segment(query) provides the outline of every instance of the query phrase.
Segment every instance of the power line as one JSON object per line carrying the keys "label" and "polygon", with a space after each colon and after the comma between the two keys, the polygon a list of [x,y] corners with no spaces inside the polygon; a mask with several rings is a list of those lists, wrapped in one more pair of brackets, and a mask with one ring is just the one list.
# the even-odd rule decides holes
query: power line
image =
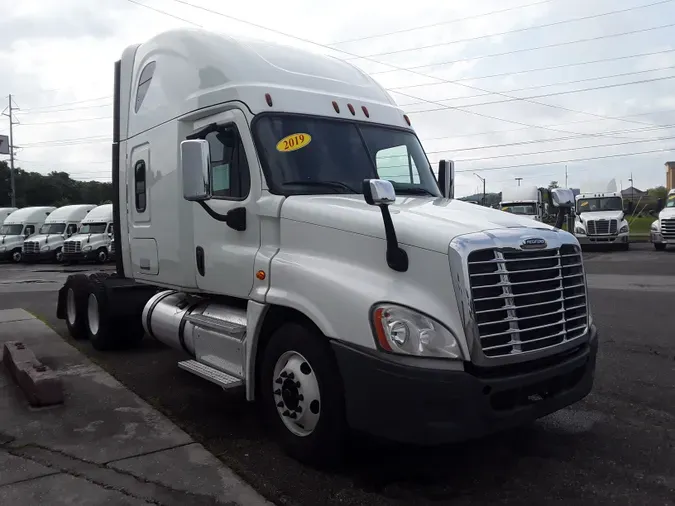
{"label": "power line", "polygon": [[28,115],[37,114],[45,114],[58,113],[70,111],[90,109],[95,108],[110,107],[114,104],[110,103],[104,103],[106,104],[93,105],[78,107],[41,111],[24,111],[24,114],[30,114]]}
{"label": "power line", "polygon": [[[541,98],[599,90],[612,88],[674,79],[675,75],[667,76],[636,81],[599,86],[544,94],[527,97],[513,97],[500,100],[457,106],[452,107],[458,109],[505,103],[524,100],[530,103],[530,99]],[[619,118],[593,114],[594,113],[582,112],[585,114],[611,120],[616,120],[633,123],[646,124],[643,122],[631,121]],[[445,109],[445,106],[440,108],[428,109],[408,112],[408,115],[431,112]],[[439,102],[450,100],[458,100],[458,98],[451,98],[449,99],[438,99],[434,102],[440,105],[446,105]],[[428,101],[421,101],[420,104]],[[573,110],[569,110],[573,112],[579,112]],[[401,93],[403,95],[408,96],[408,95]]]}
{"label": "power line", "polygon": [[67,106],[80,104],[90,102],[113,98],[111,95],[107,96],[89,99],[75,101],[73,102],[67,102],[55,104],[49,106],[37,107],[33,108],[23,109],[24,112],[29,112],[57,107]]}
{"label": "power line", "polygon": [[[487,58],[504,56],[509,55],[538,50],[564,46],[613,38],[664,29],[674,27],[675,23],[670,24],[624,32],[568,41],[535,47],[518,49],[504,52],[465,58],[449,61],[420,65],[403,69],[398,69],[383,71],[371,72],[370,75],[380,75],[395,72],[401,70],[406,70],[410,71],[428,67],[438,67],[462,62],[473,61]],[[374,61],[383,65],[391,65],[387,63]],[[432,78],[435,76],[427,76]]]}
{"label": "power line", "polygon": [[[663,70],[670,70],[675,69],[675,66],[671,65],[672,66],[660,67],[652,69],[621,73],[603,76],[580,79],[569,81],[560,81],[552,83],[505,90],[504,93],[510,93],[544,88],[558,86],[562,86],[584,82],[622,77],[660,71]],[[440,101],[449,100],[464,100],[492,95],[492,93],[484,93],[482,94],[458,97],[454,97],[446,99],[439,99]],[[405,104],[399,104],[400,107],[406,107],[419,104],[417,101]],[[628,83],[616,83],[617,86],[634,84],[630,82]],[[390,92],[397,93],[394,89],[389,89]]]}
{"label": "power line", "polygon": [[[671,49],[639,54],[614,57],[576,63],[572,63],[517,71],[513,71],[487,75],[461,78],[457,79],[453,79],[452,83],[467,81],[472,81],[500,77],[510,76],[528,73],[551,70],[602,63],[635,58],[641,58],[675,52],[675,48]],[[394,92],[397,90],[429,86],[439,86],[447,83],[423,83],[393,87],[387,89]]]}
{"label": "power line", "polygon": [[[342,53],[351,56],[357,56],[357,55],[303,38],[291,35],[284,32],[247,21],[204,7],[192,4],[183,0],[171,0],[177,3],[185,5],[246,24],[317,46]],[[593,137],[606,137],[602,134],[580,134],[574,132],[552,129],[497,117],[473,111],[465,111],[459,108],[449,106],[410,95],[407,95],[409,98],[420,100],[433,104],[439,105],[450,110],[458,110],[465,113],[500,121],[539,128],[571,134],[585,135]],[[387,63],[382,62],[368,58],[362,58],[364,59],[399,70],[449,83],[483,92],[488,92],[488,90],[473,86],[457,83],[414,71],[414,67],[410,68],[403,68]],[[533,103],[547,107],[560,109],[581,114],[587,114],[584,112],[575,110],[538,102],[531,101]],[[158,9],[151,8],[151,10],[167,15],[171,17],[177,17],[172,14]],[[524,100],[497,92],[490,92],[499,95],[518,100]],[[134,0],[126,0],[132,3],[145,7],[150,7]],[[189,21],[190,23],[202,27],[199,24]],[[177,18],[184,21],[186,21],[182,18]],[[675,26],[674,22],[671,26]],[[399,94],[406,95],[401,92]]]}
{"label": "power line", "polygon": [[381,56],[386,56],[408,52],[448,46],[456,44],[470,42],[495,37],[519,33],[531,30],[552,27],[591,19],[595,19],[611,15],[618,14],[651,7],[672,2],[674,0],[661,0],[648,4],[612,11],[565,20],[561,20],[544,24],[525,27],[502,32],[484,35],[441,43],[398,50],[354,57],[346,60],[366,58]]}
{"label": "power line", "polygon": [[446,21],[404,29],[388,32],[380,34],[329,43],[327,45],[332,46],[367,40],[404,33],[456,23],[507,12],[544,4],[549,3],[554,0],[544,0],[528,4],[516,6],[499,10],[492,11],[485,13],[458,18],[452,20]]}
{"label": "power line", "polygon": [[21,126],[33,126],[40,125],[57,124],[68,123],[81,122],[88,121],[101,120],[105,119],[110,120],[112,116],[102,116],[104,117],[85,118],[66,120],[53,121],[49,121],[29,123],[22,123]]}

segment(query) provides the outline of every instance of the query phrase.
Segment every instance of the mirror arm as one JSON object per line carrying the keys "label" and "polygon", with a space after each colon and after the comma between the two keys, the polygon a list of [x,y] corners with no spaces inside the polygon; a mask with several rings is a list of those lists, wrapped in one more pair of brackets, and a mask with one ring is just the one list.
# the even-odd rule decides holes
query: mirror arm
{"label": "mirror arm", "polygon": [[218,213],[211,208],[203,201],[196,202],[206,211],[209,216],[216,220],[227,224],[231,228],[238,231],[242,231],[246,230],[246,215],[245,208],[241,207],[232,209],[225,215]]}
{"label": "mirror arm", "polygon": [[386,259],[389,267],[398,272],[403,272],[407,271],[409,263],[407,253],[399,246],[395,230],[389,209],[387,205],[380,205],[379,207],[381,211],[384,224],[386,241],[387,242]]}
{"label": "mirror arm", "polygon": [[186,136],[186,140],[204,139],[208,134],[213,132],[218,131],[219,127],[217,123],[211,123],[200,130]]}

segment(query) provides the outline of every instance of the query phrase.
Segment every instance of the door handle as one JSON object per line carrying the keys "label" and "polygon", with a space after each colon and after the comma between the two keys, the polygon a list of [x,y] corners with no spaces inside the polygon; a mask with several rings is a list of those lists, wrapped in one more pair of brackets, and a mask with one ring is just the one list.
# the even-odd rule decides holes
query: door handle
{"label": "door handle", "polygon": [[199,273],[202,277],[205,275],[205,259],[204,250],[201,246],[197,246],[196,249],[196,259],[197,269]]}

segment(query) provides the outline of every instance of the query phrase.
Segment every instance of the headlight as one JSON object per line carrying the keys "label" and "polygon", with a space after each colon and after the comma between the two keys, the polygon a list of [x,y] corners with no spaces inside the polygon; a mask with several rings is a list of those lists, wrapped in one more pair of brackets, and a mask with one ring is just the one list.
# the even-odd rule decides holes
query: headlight
{"label": "headlight", "polygon": [[619,233],[628,233],[629,229],[628,225],[623,225],[619,231]]}
{"label": "headlight", "polygon": [[92,250],[92,246],[90,245],[83,247],[83,251],[87,252]]}
{"label": "headlight", "polygon": [[47,245],[46,245],[42,247],[41,250],[42,251],[44,252],[49,251],[50,247]]}
{"label": "headlight", "polygon": [[431,318],[411,309],[391,304],[376,305],[372,314],[373,325],[377,341],[380,347],[386,351],[400,354],[427,357],[438,357],[452,359],[462,359],[462,353],[454,335],[440,323]]}
{"label": "headlight", "polygon": [[584,229],[585,228],[580,227],[576,227],[575,229],[575,233],[578,234],[584,234],[586,233]]}
{"label": "headlight", "polygon": [[652,231],[658,231],[658,220],[652,223],[650,227]]}

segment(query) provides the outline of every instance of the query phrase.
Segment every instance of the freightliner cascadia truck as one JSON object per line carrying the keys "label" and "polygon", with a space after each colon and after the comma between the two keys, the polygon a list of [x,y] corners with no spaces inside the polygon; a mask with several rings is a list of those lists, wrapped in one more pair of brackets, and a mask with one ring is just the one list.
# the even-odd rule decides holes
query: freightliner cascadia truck
{"label": "freightliner cascadia truck", "polygon": [[408,117],[376,81],[348,62],[294,48],[189,29],[176,29],[125,49],[115,68],[113,153],[115,273],[72,274],[59,292],[57,312],[74,338],[89,339],[96,349],[128,348],[146,335],[184,352],[186,358],[176,366],[227,389],[239,388],[247,400],[259,402],[266,421],[284,449],[299,460],[316,465],[340,462],[350,431],[366,432],[398,442],[430,445],[468,439],[526,423],[584,399],[592,388],[598,340],[590,309],[580,247],[574,235],[536,221],[453,199],[454,164],[442,160],[435,175]]}

